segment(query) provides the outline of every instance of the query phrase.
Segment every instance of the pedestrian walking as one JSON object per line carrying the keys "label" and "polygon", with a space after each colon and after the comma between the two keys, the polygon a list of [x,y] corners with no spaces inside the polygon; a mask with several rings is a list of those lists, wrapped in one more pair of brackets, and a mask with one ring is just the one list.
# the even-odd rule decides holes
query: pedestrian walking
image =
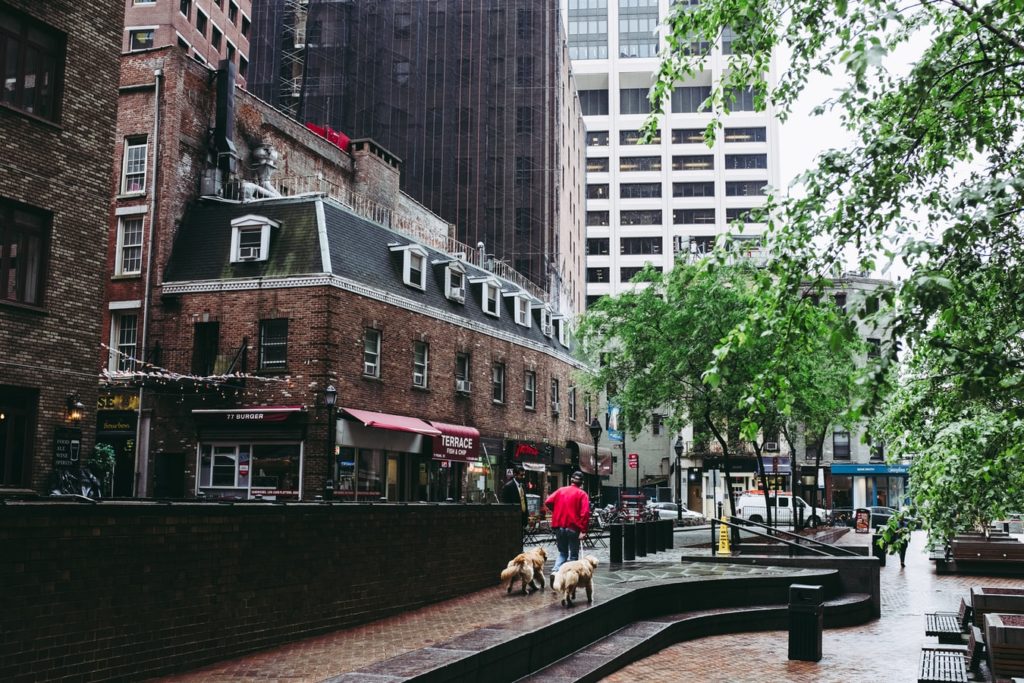
{"label": "pedestrian walking", "polygon": [[521,466],[516,466],[513,471],[513,475],[502,488],[501,499],[501,503],[516,505],[520,507],[522,519],[521,523],[524,531],[528,524],[529,518],[524,485],[525,475],[525,469]]}
{"label": "pedestrian walking", "polygon": [[555,575],[564,562],[579,560],[580,536],[587,531],[590,513],[589,495],[581,489],[584,478],[583,472],[577,471],[570,476],[570,484],[557,489],[545,501],[545,506],[552,511],[551,524],[556,540],[558,555],[552,571],[551,580],[553,585]]}
{"label": "pedestrian walking", "polygon": [[882,536],[879,543],[887,554],[899,554],[901,567],[905,567],[905,559],[911,536],[911,528],[906,509],[901,509],[890,519],[887,525],[882,531]]}

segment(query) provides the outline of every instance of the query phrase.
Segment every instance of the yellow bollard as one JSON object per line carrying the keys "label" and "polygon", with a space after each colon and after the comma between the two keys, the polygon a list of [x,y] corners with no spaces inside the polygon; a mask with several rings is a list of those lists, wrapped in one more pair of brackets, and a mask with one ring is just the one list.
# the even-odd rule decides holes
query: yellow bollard
{"label": "yellow bollard", "polygon": [[726,517],[723,515],[721,519],[719,538],[718,554],[731,554],[729,542],[729,528],[726,523]]}

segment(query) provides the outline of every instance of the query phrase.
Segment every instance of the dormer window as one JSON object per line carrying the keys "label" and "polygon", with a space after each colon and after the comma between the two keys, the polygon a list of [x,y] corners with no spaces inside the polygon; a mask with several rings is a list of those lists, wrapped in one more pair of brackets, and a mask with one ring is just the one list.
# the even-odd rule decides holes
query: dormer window
{"label": "dormer window", "polygon": [[390,247],[392,251],[400,251],[403,255],[403,282],[407,285],[424,291],[426,284],[427,252],[421,245],[398,245]]}
{"label": "dormer window", "polygon": [[518,291],[505,293],[505,296],[511,298],[515,321],[519,325],[529,328],[532,326],[530,313],[531,307],[531,300],[524,292]]}
{"label": "dormer window", "polygon": [[485,313],[494,317],[500,317],[500,308],[501,286],[500,281],[493,277],[486,278],[474,278],[470,281],[481,286],[481,303],[482,309]]}
{"label": "dormer window", "polygon": [[568,322],[563,316],[553,316],[553,323],[555,326],[559,343],[565,347],[569,346]]}
{"label": "dormer window", "polygon": [[550,309],[544,304],[537,304],[536,307],[539,312],[539,320],[542,332],[545,336],[552,337],[554,333],[552,323],[552,315]]}
{"label": "dormer window", "polygon": [[267,261],[269,254],[270,232],[272,228],[280,228],[280,223],[266,217],[251,214],[231,220],[232,231],[231,248],[231,262]]}
{"label": "dormer window", "polygon": [[445,290],[447,298],[460,303],[464,303],[465,299],[466,285],[466,276],[464,268],[459,263],[454,263],[445,268]]}

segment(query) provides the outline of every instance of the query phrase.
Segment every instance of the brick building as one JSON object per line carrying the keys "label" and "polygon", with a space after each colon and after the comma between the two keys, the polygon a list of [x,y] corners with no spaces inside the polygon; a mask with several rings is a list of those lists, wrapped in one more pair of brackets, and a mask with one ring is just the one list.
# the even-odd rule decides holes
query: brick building
{"label": "brick building", "polygon": [[124,28],[122,38],[122,51],[126,53],[148,50],[157,47],[176,45],[201,64],[216,66],[223,58],[231,61],[237,67],[239,82],[244,85],[249,67],[249,39],[251,24],[251,0],[124,0]]}
{"label": "brick building", "polygon": [[55,463],[71,466],[93,447],[92,417],[97,393],[94,358],[100,339],[100,317],[96,311],[103,287],[102,263],[109,203],[112,145],[117,96],[117,62],[124,7],[102,0],[57,0],[45,3],[17,0],[0,2],[0,70],[5,77],[0,106],[0,137],[3,141],[3,162],[0,166],[0,492],[47,489]]}
{"label": "brick building", "polygon": [[[546,294],[521,277],[498,277],[484,256],[452,239],[452,227],[399,191],[399,160],[371,140],[354,140],[347,153],[241,90],[226,87],[232,76],[220,72],[216,95],[208,71],[172,47],[123,57],[117,148],[120,194],[115,203],[108,259],[106,384],[99,419],[100,437],[120,452],[114,487],[118,495],[306,499],[323,494],[328,479],[349,500],[486,500],[511,462],[529,464],[536,491],[556,486],[576,463],[594,469],[583,399],[575,390],[568,321]],[[337,406],[324,407],[328,386],[337,390]]]}

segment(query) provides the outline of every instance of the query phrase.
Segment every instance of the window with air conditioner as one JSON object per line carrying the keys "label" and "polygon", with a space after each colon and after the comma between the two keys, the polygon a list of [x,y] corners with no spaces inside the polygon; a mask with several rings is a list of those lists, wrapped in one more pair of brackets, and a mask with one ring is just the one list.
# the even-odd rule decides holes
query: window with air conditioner
{"label": "window with air conditioner", "polygon": [[445,268],[445,289],[447,298],[460,303],[464,303],[466,291],[466,276],[464,267],[458,263],[454,263]]}
{"label": "window with air conditioner", "polygon": [[556,416],[560,414],[560,383],[558,378],[551,378],[551,413]]}
{"label": "window with air conditioner", "polygon": [[231,250],[231,262],[267,261],[269,254],[271,228],[280,228],[280,223],[266,217],[251,214],[231,220],[232,231]]}
{"label": "window with air conditioner", "polygon": [[380,367],[381,343],[381,334],[379,330],[371,329],[364,330],[363,373],[365,377],[379,378],[381,371]]}
{"label": "window with air conditioner", "polygon": [[455,370],[456,392],[467,394],[471,392],[470,355],[467,353],[456,353],[456,360]]}
{"label": "window with air conditioner", "polygon": [[413,386],[422,389],[428,388],[429,347],[426,342],[414,342],[414,348],[413,371]]}
{"label": "window with air conditioner", "polygon": [[552,337],[554,333],[551,311],[545,306],[541,306],[539,309],[539,319],[542,332],[546,337]]}

